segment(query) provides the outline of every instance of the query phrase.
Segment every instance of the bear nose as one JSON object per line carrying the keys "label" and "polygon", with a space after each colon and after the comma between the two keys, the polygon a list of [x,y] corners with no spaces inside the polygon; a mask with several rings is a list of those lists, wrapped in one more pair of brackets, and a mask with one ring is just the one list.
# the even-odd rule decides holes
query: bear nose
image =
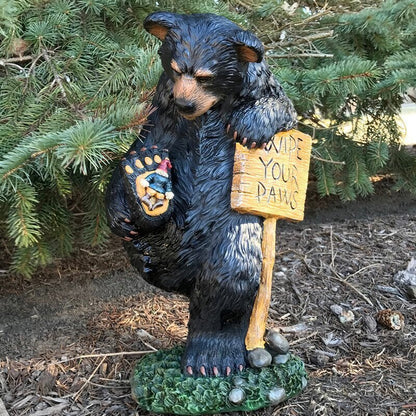
{"label": "bear nose", "polygon": [[196,109],[196,106],[194,102],[181,98],[176,98],[175,100],[175,104],[181,113],[190,114],[194,113]]}

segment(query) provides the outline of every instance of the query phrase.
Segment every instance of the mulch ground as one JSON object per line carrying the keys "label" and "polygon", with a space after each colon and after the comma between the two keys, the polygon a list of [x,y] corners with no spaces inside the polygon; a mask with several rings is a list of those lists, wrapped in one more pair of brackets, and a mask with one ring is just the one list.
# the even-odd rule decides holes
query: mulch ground
{"label": "mulch ground", "polygon": [[[290,342],[292,351],[304,360],[309,376],[308,386],[301,395],[277,407],[251,413],[255,415],[416,415],[416,301],[392,280],[396,273],[405,269],[411,258],[416,256],[416,213],[403,212],[399,215],[388,214],[374,218],[331,220],[278,226],[277,251],[269,327],[281,330]],[[186,299],[158,291],[151,293],[146,291],[137,295],[104,304],[89,318],[86,332],[75,342],[60,349],[37,356],[0,360],[0,392],[5,409],[0,406],[0,415],[21,416],[74,415],[146,415],[137,409],[130,395],[129,379],[133,363],[144,354],[182,343],[186,340],[188,315]],[[404,316],[404,327],[400,330],[393,330],[379,324],[376,319],[378,312],[388,309],[398,311]],[[64,268],[60,273],[65,278]]]}

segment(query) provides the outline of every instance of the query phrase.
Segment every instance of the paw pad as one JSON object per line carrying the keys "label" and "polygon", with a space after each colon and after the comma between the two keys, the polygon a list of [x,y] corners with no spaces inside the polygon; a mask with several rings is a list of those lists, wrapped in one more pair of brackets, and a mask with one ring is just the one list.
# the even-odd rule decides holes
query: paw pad
{"label": "paw pad", "polygon": [[167,150],[159,150],[156,145],[149,148],[142,147],[139,152],[132,150],[126,157],[122,159],[122,165],[130,190],[134,196],[134,200],[141,206],[145,214],[153,217],[158,216],[166,212],[169,207],[169,202],[173,197],[170,170],[171,166]]}
{"label": "paw pad", "polygon": [[135,162],[135,166],[139,169],[143,169],[144,167],[142,162],[138,159],[136,159]]}

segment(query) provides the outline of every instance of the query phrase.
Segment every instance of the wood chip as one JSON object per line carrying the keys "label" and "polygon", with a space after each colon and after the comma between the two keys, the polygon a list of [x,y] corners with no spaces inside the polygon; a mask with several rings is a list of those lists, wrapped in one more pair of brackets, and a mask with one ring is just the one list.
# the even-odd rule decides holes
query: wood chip
{"label": "wood chip", "polygon": [[37,411],[30,416],[46,416],[59,415],[61,411],[68,407],[69,405],[69,403],[63,403],[38,411]]}
{"label": "wood chip", "polygon": [[9,415],[2,400],[0,398],[0,416],[9,416]]}

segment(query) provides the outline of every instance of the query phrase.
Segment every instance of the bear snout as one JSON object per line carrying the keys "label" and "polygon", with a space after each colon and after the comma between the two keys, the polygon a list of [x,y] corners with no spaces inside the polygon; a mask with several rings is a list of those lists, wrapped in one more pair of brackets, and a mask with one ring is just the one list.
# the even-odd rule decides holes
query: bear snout
{"label": "bear snout", "polygon": [[174,103],[181,115],[188,120],[193,120],[206,112],[219,101],[219,98],[206,90],[196,78],[190,75],[182,74],[176,80],[174,84],[173,91]]}
{"label": "bear snout", "polygon": [[188,100],[184,98],[176,98],[174,101],[176,106],[181,114],[187,115],[191,115],[195,112],[197,107],[195,103],[195,102]]}

